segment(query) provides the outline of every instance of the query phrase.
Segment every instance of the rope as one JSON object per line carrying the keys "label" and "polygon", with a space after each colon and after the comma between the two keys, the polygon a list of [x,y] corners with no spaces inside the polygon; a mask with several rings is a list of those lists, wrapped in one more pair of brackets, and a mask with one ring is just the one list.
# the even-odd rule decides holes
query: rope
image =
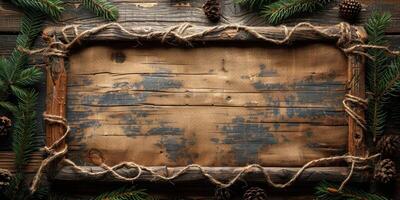
{"label": "rope", "polygon": [[56,151],[56,149],[65,139],[68,135],[71,129],[70,130],[70,126],[67,125],[67,120],[64,118],[60,116],[47,114],[48,113],[44,113],[43,115],[45,120],[49,122],[50,123],[54,123],[62,125],[65,129],[65,131],[63,135],[52,144],[49,147],[45,146],[43,149],[49,156],[41,162],[41,164],[36,173],[33,179],[32,184],[29,190],[33,193],[36,191],[40,183],[43,172],[46,167],[55,160],[63,157],[67,154],[68,150],[68,146],[66,144],[65,147],[60,151]]}
{"label": "rope", "polygon": [[[55,41],[50,43],[47,47],[41,49],[31,50],[18,47],[19,50],[28,54],[42,54],[46,56],[55,56],[66,57],[69,51],[76,43],[80,43],[82,39],[108,29],[115,28],[125,34],[137,39],[161,39],[161,42],[166,42],[170,37],[170,40],[175,40],[186,43],[190,46],[193,46],[190,41],[194,39],[217,33],[222,32],[228,29],[235,29],[238,31],[243,31],[258,39],[280,45],[289,43],[294,33],[303,27],[309,28],[316,32],[316,33],[328,38],[339,37],[337,44],[339,46],[343,46],[349,43],[352,37],[349,24],[343,22],[339,24],[341,34],[328,33],[327,31],[317,27],[307,22],[303,22],[295,25],[289,32],[287,26],[282,26],[284,30],[283,32],[284,38],[280,39],[276,39],[264,36],[253,28],[254,27],[232,24],[212,27],[202,31],[190,34],[186,34],[187,30],[196,26],[189,23],[185,23],[171,27],[164,31],[155,31],[149,32],[149,30],[145,28],[135,29],[129,30],[118,23],[112,23],[104,24],[94,28],[79,33],[77,25],[69,25],[62,28],[61,32],[62,38],[66,43],[59,42]],[[75,36],[72,40],[68,38],[67,31],[72,29]],[[349,48],[343,50],[347,53],[353,52],[353,49]],[[355,51],[358,47],[354,47]]]}
{"label": "rope", "polygon": [[357,124],[362,128],[365,130],[367,130],[366,124],[367,124],[366,120],[360,115],[355,111],[353,110],[349,104],[349,103],[353,103],[358,105],[365,109],[367,108],[367,104],[368,104],[367,100],[355,96],[350,94],[346,94],[344,99],[342,102],[343,105],[347,114],[353,119],[354,119]]}
{"label": "rope", "polygon": [[[208,179],[211,183],[221,188],[226,188],[231,186],[242,177],[246,174],[251,172],[254,169],[261,171],[268,184],[276,188],[285,188],[293,184],[307,168],[323,163],[344,160],[350,160],[352,163],[351,169],[346,178],[341,185],[341,189],[349,181],[354,171],[355,162],[364,163],[381,155],[376,153],[375,155],[367,157],[358,157],[349,155],[335,156],[317,159],[310,161],[301,167],[287,182],[282,184],[273,182],[269,173],[264,171],[264,168],[258,164],[253,164],[243,167],[229,182],[225,183],[218,180],[208,173],[204,169],[201,165],[195,164],[187,165],[182,169],[170,176],[164,176],[159,174],[148,167],[132,162],[122,162],[111,167],[104,163],[99,166],[105,170],[98,172],[93,172],[89,171],[84,168],[77,165],[69,159],[63,158],[61,162],[66,166],[71,166],[76,171],[90,176],[99,177],[109,173],[119,180],[132,182],[140,178],[144,171],[148,172],[157,180],[172,181],[194,168],[198,169],[202,175]],[[49,157],[43,160],[34,178],[30,189],[32,193],[35,192],[40,183],[41,178],[43,174],[44,169],[55,160],[65,156],[68,150],[67,144],[62,150],[58,151],[55,148],[66,138],[70,131],[69,127],[66,119],[60,116],[51,115],[44,113],[44,119],[49,122],[62,125],[66,130],[63,136],[48,147],[45,148],[47,152],[51,153]],[[137,174],[133,177],[127,177],[118,173],[117,170],[124,167],[133,168],[137,170]]]}
{"label": "rope", "polygon": [[[136,39],[159,39],[163,42],[174,41],[183,42],[192,47],[191,41],[195,39],[221,32],[230,29],[235,29],[238,31],[243,31],[258,39],[280,45],[289,43],[295,32],[302,27],[307,27],[324,37],[331,38],[339,38],[336,45],[346,54],[352,53],[372,58],[362,50],[370,48],[381,49],[392,55],[398,55],[400,52],[392,51],[387,47],[359,44],[344,48],[353,42],[349,23],[339,23],[340,33],[330,33],[304,21],[296,25],[290,31],[286,26],[282,26],[284,37],[280,39],[269,38],[258,32],[254,28],[246,26],[232,24],[212,27],[208,29],[190,34],[186,34],[187,31],[195,26],[189,23],[173,26],[164,31],[151,31],[144,28],[128,30],[118,23],[113,23],[105,24],[79,33],[78,25],[73,25],[65,26],[61,31],[63,42],[57,41],[50,42],[48,46],[41,49],[31,50],[18,47],[19,50],[28,54],[41,54],[45,56],[53,56],[66,57],[71,49],[75,44],[79,44],[81,40],[92,35],[113,27],[126,34]],[[293,184],[307,168],[323,163],[343,160],[351,162],[351,168],[346,178],[342,183],[339,189],[340,191],[351,178],[355,168],[355,163],[364,163],[379,156],[381,154],[365,157],[358,157],[349,155],[335,156],[313,160],[303,165],[286,183],[277,183],[273,182],[269,173],[265,172],[263,167],[257,164],[253,164],[243,167],[231,180],[226,183],[219,181],[210,174],[205,171],[203,167],[197,164],[188,165],[170,176],[164,176],[157,173],[150,168],[133,162],[124,162],[110,167],[104,163],[99,166],[105,170],[98,172],[91,172],[77,165],[72,161],[64,157],[67,153],[68,149],[67,145],[59,151],[56,150],[69,134],[70,130],[66,119],[60,116],[52,115],[44,113],[44,121],[61,125],[65,128],[64,134],[52,144],[43,148],[49,155],[41,164],[34,178],[30,188],[31,192],[35,192],[39,185],[45,169],[52,163],[59,159],[63,158],[59,163],[70,166],[76,171],[87,175],[96,177],[110,174],[118,180],[129,181],[134,181],[140,178],[143,172],[149,172],[156,180],[172,181],[194,168],[199,170],[202,175],[215,185],[221,188],[229,187],[246,174],[252,172],[254,169],[262,172],[264,178],[270,185],[276,188],[284,188]],[[351,108],[350,103],[357,104],[365,108],[367,103],[364,99],[348,94],[342,102],[346,111],[356,122],[361,128],[366,129],[366,120]],[[136,169],[137,173],[134,177],[127,177],[118,173],[117,170],[124,167]],[[72,29],[75,37],[71,40],[68,37],[67,31]]]}

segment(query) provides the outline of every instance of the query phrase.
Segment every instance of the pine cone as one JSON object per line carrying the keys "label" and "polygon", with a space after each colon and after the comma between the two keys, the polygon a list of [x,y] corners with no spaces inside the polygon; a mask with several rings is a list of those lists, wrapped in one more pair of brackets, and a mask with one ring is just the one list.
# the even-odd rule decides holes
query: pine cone
{"label": "pine cone", "polygon": [[221,9],[220,5],[219,0],[207,0],[203,6],[203,10],[205,14],[210,21],[214,22],[214,23],[219,21],[220,19],[221,13]]}
{"label": "pine cone", "polygon": [[374,179],[382,183],[388,183],[392,181],[395,177],[396,176],[396,172],[395,163],[389,159],[385,159],[381,161],[380,161],[376,167],[374,177]]}
{"label": "pine cone", "polygon": [[215,191],[214,198],[217,200],[227,200],[231,199],[231,194],[229,190],[225,188],[219,188]]}
{"label": "pine cone", "polygon": [[2,136],[7,135],[8,131],[12,124],[10,119],[5,116],[1,116],[0,119],[0,136]]}
{"label": "pine cone", "polygon": [[378,141],[377,146],[378,151],[385,156],[394,156],[398,155],[399,152],[400,154],[400,135],[387,135],[385,136],[384,136]]}
{"label": "pine cone", "polygon": [[267,196],[264,190],[258,187],[250,187],[245,193],[243,197],[243,200],[267,200]]}
{"label": "pine cone", "polygon": [[4,187],[9,185],[11,180],[12,175],[9,171],[4,169],[0,169],[0,189],[2,189]]}
{"label": "pine cone", "polygon": [[362,7],[361,3],[360,3],[356,0],[342,0],[339,5],[339,13],[341,17],[349,20],[353,20],[358,17],[361,11]]}

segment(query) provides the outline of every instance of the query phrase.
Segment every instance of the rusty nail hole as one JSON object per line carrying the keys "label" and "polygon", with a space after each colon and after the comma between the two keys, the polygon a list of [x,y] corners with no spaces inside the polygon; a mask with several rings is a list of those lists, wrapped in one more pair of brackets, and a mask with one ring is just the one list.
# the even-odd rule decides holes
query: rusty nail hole
{"label": "rusty nail hole", "polygon": [[226,99],[228,101],[229,101],[233,98],[231,96],[227,96]]}
{"label": "rusty nail hole", "polygon": [[354,137],[356,139],[361,139],[361,135],[358,133],[356,133]]}
{"label": "rusty nail hole", "polygon": [[117,63],[121,63],[125,62],[126,58],[125,54],[122,52],[113,52],[111,55],[111,59]]}

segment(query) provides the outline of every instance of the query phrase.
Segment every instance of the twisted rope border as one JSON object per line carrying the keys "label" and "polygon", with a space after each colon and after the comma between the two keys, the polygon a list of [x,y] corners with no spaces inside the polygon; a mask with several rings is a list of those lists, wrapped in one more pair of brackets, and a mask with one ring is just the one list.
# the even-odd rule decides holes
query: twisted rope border
{"label": "twisted rope border", "polygon": [[[293,27],[290,31],[284,26],[284,39],[275,39],[266,37],[259,33],[251,27],[239,25],[228,25],[212,27],[203,31],[189,35],[184,33],[195,25],[186,23],[168,28],[166,31],[158,31],[150,32],[144,28],[137,30],[129,30],[117,23],[111,23],[102,25],[79,33],[78,26],[74,25],[65,26],[62,30],[62,35],[65,42],[55,41],[51,42],[47,47],[40,49],[30,50],[19,47],[19,50],[28,54],[39,54],[47,56],[67,57],[70,50],[75,44],[79,44],[81,40],[92,35],[113,27],[130,36],[137,39],[152,39],[159,38],[162,42],[166,42],[169,37],[192,46],[191,40],[228,29],[242,30],[258,39],[280,45],[288,43],[296,30],[302,27],[308,27],[324,37],[338,37],[337,45],[345,54],[356,54],[373,59],[372,57],[364,52],[364,49],[381,49],[392,55],[400,55],[399,51],[391,51],[388,47],[359,44],[348,47],[352,40],[350,25],[346,23],[339,23],[341,34],[334,34],[328,33],[306,22],[302,22]],[[63,158],[69,150],[67,145],[62,149],[58,151],[56,149],[67,136],[71,130],[67,123],[67,120],[61,116],[51,115],[44,113],[44,118],[47,122],[62,125],[65,129],[65,134],[48,147],[43,148],[50,155],[41,164],[33,180],[30,190],[34,192],[38,187],[45,168],[51,163],[62,157],[61,163],[71,166],[75,170],[91,176],[101,176],[109,173],[119,180],[130,181],[135,181],[142,175],[143,171],[149,172],[155,179],[167,181],[172,181],[186,172],[190,169],[197,168],[210,182],[219,187],[224,188],[229,187],[244,175],[248,173],[253,169],[262,171],[264,177],[271,186],[278,188],[284,188],[293,184],[307,168],[317,165],[324,162],[329,162],[343,160],[351,162],[351,167],[348,175],[339,188],[340,191],[350,179],[354,171],[356,163],[365,163],[380,156],[380,154],[364,157],[359,157],[348,155],[336,156],[312,160],[299,169],[295,175],[290,178],[286,183],[274,183],[269,174],[263,171],[263,167],[257,164],[253,164],[243,167],[238,174],[228,182],[224,183],[216,179],[204,170],[202,166],[195,164],[188,165],[171,176],[165,176],[158,174],[149,168],[133,162],[123,162],[111,167],[103,163],[101,166],[104,170],[100,172],[90,172],[79,166],[69,159]],[[354,111],[349,103],[363,106],[365,109],[366,100],[348,94],[343,101],[343,105],[346,111],[356,122],[361,127],[365,129],[365,120]],[[136,168],[138,172],[136,176],[132,177],[126,177],[117,173],[116,170],[123,167]],[[66,32],[71,29],[74,31],[75,36],[71,41],[68,37]]]}

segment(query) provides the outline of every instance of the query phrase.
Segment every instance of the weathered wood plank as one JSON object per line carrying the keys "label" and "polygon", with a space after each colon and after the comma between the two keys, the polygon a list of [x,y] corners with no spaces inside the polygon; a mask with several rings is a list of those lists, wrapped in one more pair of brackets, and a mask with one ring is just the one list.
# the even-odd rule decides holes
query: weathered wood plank
{"label": "weathered wood plank", "polygon": [[[270,27],[251,27],[250,31],[248,27],[238,26],[234,24],[225,27],[211,30],[211,26],[194,26],[186,27],[187,23],[175,24],[175,29],[185,27],[184,36],[192,35],[196,35],[184,41],[178,39],[172,34],[168,33],[169,27],[136,27],[125,26],[126,31],[122,31],[116,24],[108,24],[106,28],[100,29],[94,33],[80,38],[81,40],[90,41],[110,41],[114,40],[119,41],[132,41],[134,46],[141,46],[139,42],[154,41],[167,43],[172,40],[172,44],[180,44],[189,46],[187,42],[196,42],[201,44],[212,41],[222,42],[226,41],[233,42],[243,41],[249,43],[255,41],[259,43],[276,44],[277,42],[270,41],[271,38],[276,40],[285,38],[287,33],[292,31],[294,27],[289,27],[285,28],[269,26]],[[291,35],[290,40],[286,43],[291,43],[301,41],[305,41],[309,42],[316,41],[337,42],[340,38],[343,32],[341,24],[337,24],[333,26],[316,26],[312,27],[304,25],[297,28]],[[53,26],[45,29],[43,34],[50,36],[55,36],[59,38],[71,40],[76,37],[76,33],[71,29],[66,30],[62,27]],[[358,26],[351,26],[348,31],[350,35],[348,39],[359,40],[366,38],[358,38],[365,33],[364,29]],[[134,36],[126,32],[131,29],[139,29],[133,32],[143,34]],[[88,27],[80,26],[80,32],[84,31],[96,26],[92,26]],[[147,34],[149,30],[154,34],[149,38]],[[263,41],[263,37],[268,39]]]}
{"label": "weathered wood plank", "polygon": [[[127,111],[113,112],[102,107],[103,111],[92,109],[92,113],[71,111],[69,119],[74,134],[70,141],[70,156],[87,162],[91,162],[89,155],[90,150],[100,151],[106,162],[113,165],[124,160],[129,160],[148,165],[160,163],[176,166],[192,163],[199,163],[210,166],[234,166],[257,162],[270,166],[297,166],[302,164],[306,161],[326,156],[346,153],[347,128],[343,113],[338,118],[344,119],[340,124],[332,126],[337,117],[313,117],[313,122],[309,119],[298,117],[287,118],[283,117],[273,117],[276,110],[268,110],[264,108],[253,110],[245,109],[194,107],[185,109],[178,107],[168,108],[142,109],[138,108],[130,109],[126,107],[122,108]],[[140,145],[143,141],[147,145]],[[272,120],[267,123],[263,120]],[[308,125],[307,123],[316,123]]]}
{"label": "weathered wood plank", "polygon": [[68,119],[73,131],[69,140],[70,150],[69,156],[83,165],[96,162],[91,154],[95,152],[106,164],[115,164],[127,160],[147,165],[159,165],[180,166],[192,163],[197,163],[208,166],[240,166],[249,163],[258,163],[270,166],[299,166],[312,159],[345,153],[347,141],[347,123],[341,103],[346,91],[347,75],[347,65],[346,58],[336,47],[325,44],[313,44],[302,47],[294,47],[290,49],[265,47],[207,47],[190,49],[168,48],[125,48],[97,46],[86,48],[71,55],[70,60],[68,94]]}
{"label": "weathered wood plank", "polygon": [[[6,169],[12,171],[10,172],[15,172],[15,154],[11,152],[0,152],[0,168]],[[43,160],[42,153],[37,151],[38,152],[33,152],[29,161],[24,169],[24,172],[31,173],[36,171],[40,165],[42,160]]]}
{"label": "weathered wood plank", "polygon": [[[359,97],[363,99],[365,98],[365,82],[365,76],[364,59],[360,56],[349,56],[349,63],[348,72],[349,76],[348,80],[350,88],[349,90],[349,94]],[[351,155],[360,156],[367,156],[366,138],[364,130],[357,124],[356,120],[349,116],[349,135],[348,150]],[[365,118],[365,114],[363,109],[359,107],[355,108],[355,112],[362,117]]]}
{"label": "weathered wood plank", "polygon": [[[4,57],[9,56],[12,51],[15,47],[15,46],[17,35],[13,34],[7,34],[5,35],[0,35],[0,43],[2,44],[0,47],[0,57]],[[387,35],[386,37],[390,42],[392,47],[394,48],[400,46],[400,35]],[[37,59],[36,56],[33,56],[35,63],[39,63],[39,64],[43,63],[42,59],[38,57]],[[42,41],[40,40],[36,42],[35,46],[38,47],[42,46],[44,45]]]}
{"label": "weathered wood plank", "polygon": [[0,41],[2,45],[0,45],[0,57],[5,57],[11,54],[14,48],[15,48],[17,35],[0,35]]}
{"label": "weathered wood plank", "polygon": [[[47,71],[47,86],[46,93],[47,91],[46,100],[46,114],[60,117],[65,118],[66,116],[67,79],[67,73],[65,67],[64,58],[54,57],[50,57],[51,63]],[[45,125],[46,135],[46,146],[50,146],[60,138],[64,135],[65,127],[57,123],[46,121],[46,127]],[[55,147],[59,150],[65,144],[63,140],[60,145]]]}
{"label": "weathered wood plank", "polygon": [[[316,182],[324,180],[327,180],[339,182],[345,179],[349,170],[347,167],[314,167],[305,170],[303,174],[299,177],[298,182],[304,183],[311,182]],[[118,181],[115,177],[108,175],[98,177],[94,177],[74,170],[69,167],[63,167],[54,177],[55,180],[72,181],[101,181],[105,182],[110,181]],[[282,182],[286,181],[296,173],[299,168],[290,168],[268,167],[263,168],[265,173],[269,173],[271,176],[271,180],[275,182]],[[228,167],[205,167],[204,170],[211,175],[221,181],[228,181],[234,177],[240,170],[240,168]],[[176,178],[173,182],[178,183],[205,180],[205,177],[200,173],[198,169],[194,168],[189,170],[183,175]],[[164,176],[174,174],[183,168],[177,167],[172,168],[160,167],[151,167],[151,169]],[[264,182],[265,180],[260,171],[251,171],[253,172],[248,174],[243,178],[246,180],[250,180],[253,182]],[[362,173],[356,170],[351,178],[351,182],[366,182],[369,178],[368,174]],[[137,174],[137,170],[133,169],[121,168],[116,171],[123,176],[132,177]],[[154,178],[147,171],[143,171],[143,175],[137,181],[154,181]],[[93,172],[99,172],[103,170],[101,167],[85,166],[84,169]]]}
{"label": "weathered wood plank", "polygon": [[[174,25],[181,22],[189,22],[198,25],[214,25],[206,19],[201,8],[203,1],[193,0],[182,2],[178,1],[172,2],[166,0],[145,2],[137,1],[111,0],[118,6],[121,15],[119,22],[128,26],[141,26],[164,27]],[[223,0],[223,19],[220,24],[234,23],[253,26],[265,26],[267,25],[263,19],[256,14],[233,4],[231,0]],[[389,33],[400,33],[400,8],[397,0],[387,0],[383,1],[377,0],[361,0],[364,8],[357,24],[361,24],[365,22],[369,14],[374,10],[381,10],[390,11],[393,15],[393,23],[387,31]],[[96,17],[91,13],[83,8],[80,1],[70,0],[66,2],[66,10],[57,24],[81,24],[85,26],[91,26],[105,22],[101,19]],[[15,7],[5,0],[0,0],[0,7],[2,11],[0,13],[0,30],[11,32],[18,32],[21,14]],[[337,4],[333,4],[327,10],[303,17],[287,21],[287,24],[292,24],[301,21],[309,21],[313,23],[327,25],[336,24],[342,21],[338,16],[338,8]],[[48,22],[48,25],[54,25],[54,22]]]}

